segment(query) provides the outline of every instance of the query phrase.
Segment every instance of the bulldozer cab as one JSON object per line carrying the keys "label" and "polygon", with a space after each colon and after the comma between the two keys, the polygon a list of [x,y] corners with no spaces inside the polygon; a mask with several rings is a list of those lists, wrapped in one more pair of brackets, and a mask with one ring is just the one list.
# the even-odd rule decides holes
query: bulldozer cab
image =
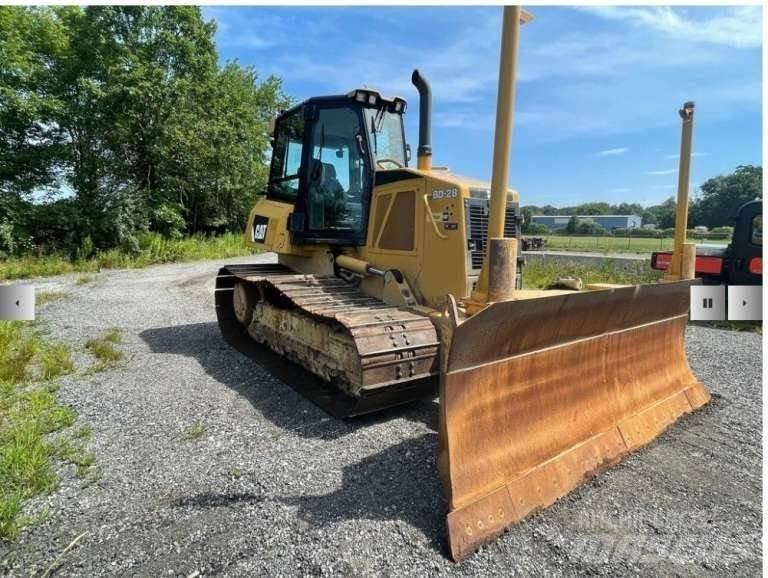
{"label": "bulldozer cab", "polygon": [[294,204],[288,225],[294,244],[310,243],[357,246],[365,243],[371,194],[374,184],[374,174],[377,169],[401,168],[408,165],[402,116],[406,102],[400,98],[388,99],[371,90],[355,90],[345,95],[312,98],[282,114],[276,121],[267,197]]}

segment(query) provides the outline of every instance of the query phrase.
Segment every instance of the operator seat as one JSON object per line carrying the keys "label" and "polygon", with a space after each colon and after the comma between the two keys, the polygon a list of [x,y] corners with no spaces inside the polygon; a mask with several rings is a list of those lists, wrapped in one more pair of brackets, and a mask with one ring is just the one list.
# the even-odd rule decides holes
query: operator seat
{"label": "operator seat", "polygon": [[312,159],[309,188],[310,210],[310,222],[313,228],[323,229],[343,226],[343,221],[347,213],[346,207],[345,190],[336,177],[335,167],[331,164],[322,162],[318,159]]}

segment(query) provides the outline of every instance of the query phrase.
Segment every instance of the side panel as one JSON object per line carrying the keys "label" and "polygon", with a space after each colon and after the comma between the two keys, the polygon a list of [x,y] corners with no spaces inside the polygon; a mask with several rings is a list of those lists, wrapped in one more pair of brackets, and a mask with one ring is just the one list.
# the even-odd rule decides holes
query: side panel
{"label": "side panel", "polygon": [[312,253],[306,249],[291,243],[291,238],[287,226],[288,218],[293,210],[293,205],[287,202],[283,202],[266,198],[260,198],[254,206],[250,214],[244,234],[246,243],[254,248],[286,254],[305,256],[310,256]]}
{"label": "side panel", "polygon": [[[417,292],[415,281],[420,275],[422,258],[419,245],[423,223],[424,212],[421,198],[424,191],[424,179],[414,175],[414,177],[397,181],[376,187],[372,195],[370,225],[367,232],[366,245],[357,251],[356,256],[381,268],[388,269],[393,268],[401,271]],[[382,279],[378,277],[369,277],[364,279],[362,288],[366,293],[380,298],[383,291]]]}
{"label": "side panel", "polygon": [[[360,251],[361,258],[383,268],[396,268],[402,271],[419,295],[422,304],[432,307],[441,307],[447,294],[466,296],[467,292],[466,243],[464,209],[464,197],[469,193],[465,186],[429,176],[394,181],[375,188],[373,196],[371,224],[368,233],[367,246]],[[414,216],[416,221],[412,224],[408,221]],[[370,279],[369,284],[373,286],[377,282]]]}
{"label": "side panel", "polygon": [[427,179],[426,190],[422,200],[424,207],[424,227],[422,236],[423,260],[421,274],[417,282],[426,297],[426,304],[432,307],[443,307],[447,294],[464,297],[468,295],[467,258],[467,243],[465,223],[464,200],[469,194],[468,186],[461,184],[431,177]]}

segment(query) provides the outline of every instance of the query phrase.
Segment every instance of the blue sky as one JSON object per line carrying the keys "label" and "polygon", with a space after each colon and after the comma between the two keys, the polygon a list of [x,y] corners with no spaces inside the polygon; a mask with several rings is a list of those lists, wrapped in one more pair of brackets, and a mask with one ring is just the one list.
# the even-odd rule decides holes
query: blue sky
{"label": "blue sky", "polygon": [[[522,204],[568,205],[589,201],[659,203],[675,193],[680,131],[677,110],[686,99],[697,102],[692,179],[694,187],[711,177],[732,171],[738,164],[762,164],[761,11],[760,7],[667,7],[587,8],[533,7],[534,21],[522,28],[511,174],[511,185],[520,191]],[[407,134],[414,152],[417,144],[417,93],[410,83],[410,72],[417,66],[433,85],[433,147],[435,163],[483,180],[490,180],[500,33],[501,7],[214,7],[204,8],[204,15],[218,22],[217,43],[222,59],[255,66],[261,75],[275,74],[283,78],[285,90],[299,101],[312,95],[335,94],[363,85],[408,99]]]}

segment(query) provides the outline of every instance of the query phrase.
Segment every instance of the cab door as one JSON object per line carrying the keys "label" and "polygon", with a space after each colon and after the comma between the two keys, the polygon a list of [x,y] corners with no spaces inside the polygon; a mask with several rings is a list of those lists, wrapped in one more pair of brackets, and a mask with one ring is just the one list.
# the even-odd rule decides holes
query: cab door
{"label": "cab door", "polygon": [[304,118],[305,126],[305,144],[299,189],[295,206],[289,225],[293,243],[316,243],[357,246],[365,244],[373,176],[361,109],[348,99],[308,105]]}
{"label": "cab door", "polygon": [[736,285],[757,285],[762,284],[762,202],[755,201],[743,205],[739,211],[730,249],[729,270],[729,283]]}

